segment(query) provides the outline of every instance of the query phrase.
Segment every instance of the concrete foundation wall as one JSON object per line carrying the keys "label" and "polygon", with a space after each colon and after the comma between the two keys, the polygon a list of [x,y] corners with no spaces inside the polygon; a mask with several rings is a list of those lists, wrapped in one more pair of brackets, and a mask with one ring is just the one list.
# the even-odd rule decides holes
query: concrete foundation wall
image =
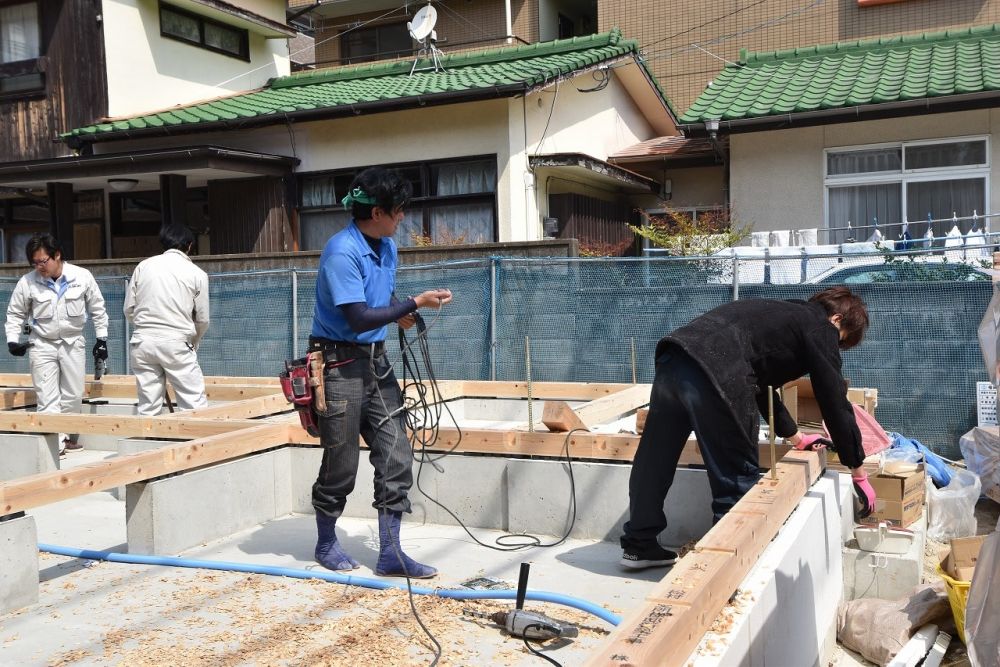
{"label": "concrete foundation wall", "polygon": [[57,435],[2,433],[0,439],[0,481],[11,480],[39,473],[50,472],[60,469],[59,462],[59,444]]}
{"label": "concrete foundation wall", "polygon": [[[129,551],[139,553],[174,553],[209,540],[219,538],[290,512],[312,513],[311,493],[323,452],[317,447],[290,447],[160,480],[129,485],[126,492]],[[453,512],[466,526],[560,536],[566,532],[571,517],[570,484],[567,464],[555,461],[515,460],[498,457],[453,455],[437,462],[440,472],[431,464],[414,464],[414,485],[410,493],[413,514],[407,521],[452,525],[458,524]],[[575,462],[572,467],[578,505],[571,537],[615,541],[627,516],[629,465]],[[679,469],[665,507],[669,527],[660,537],[664,544],[677,546],[703,535],[711,525],[710,494],[705,471]],[[354,491],[349,497],[344,514],[351,517],[374,518],[378,512],[372,507],[374,470],[363,451]],[[151,441],[121,440],[122,454],[163,444]],[[691,507],[703,507],[705,511],[692,511]]]}
{"label": "concrete foundation wall", "polygon": [[696,667],[768,665],[828,665],[827,652],[841,594],[841,531],[840,500],[843,490],[837,473],[828,472],[809,491],[740,586],[730,631],[723,636],[708,632],[689,663]]}
{"label": "concrete foundation wall", "polygon": [[37,531],[34,517],[23,516],[18,518],[0,522],[0,600],[0,615],[36,603],[38,599],[38,576],[39,562],[37,546]]}

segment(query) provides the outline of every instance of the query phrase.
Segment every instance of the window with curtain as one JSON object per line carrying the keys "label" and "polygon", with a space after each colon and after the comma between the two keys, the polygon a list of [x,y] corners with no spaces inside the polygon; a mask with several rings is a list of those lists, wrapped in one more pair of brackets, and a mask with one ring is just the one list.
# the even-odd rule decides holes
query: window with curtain
{"label": "window with curtain", "polygon": [[401,57],[410,55],[413,51],[413,42],[405,22],[372,26],[356,29],[349,31],[341,37],[341,62],[346,64],[367,62],[376,60]]}
{"label": "window with curtain", "polygon": [[160,30],[162,36],[187,43],[222,54],[249,61],[249,34],[247,30],[224,24],[165,3],[160,4]]}
{"label": "window with curtain", "polygon": [[[961,218],[988,213],[987,195],[990,166],[988,140],[985,136],[938,141],[906,142],[890,145],[831,150],[826,152],[827,229],[830,243],[841,243],[851,240],[866,241],[874,234],[876,221],[884,238],[895,239],[900,237],[904,222],[908,222],[908,233],[915,238],[927,233],[929,219],[934,236],[943,237],[954,226],[951,217]],[[959,220],[960,232],[969,233],[974,222]]]}
{"label": "window with curtain", "polygon": [[31,61],[37,60],[41,55],[41,34],[39,20],[39,8],[37,2],[27,2],[0,6],[0,94],[9,94],[29,92],[44,88],[44,79],[42,73],[35,71],[24,71],[31,68]]}
{"label": "window with curtain", "polygon": [[[399,172],[413,187],[413,197],[394,239],[400,247],[437,244],[447,245],[494,242],[497,237],[496,203],[497,161],[495,156],[481,157],[387,166]],[[360,170],[352,169],[302,175],[300,183],[300,248],[304,250],[321,250],[328,238],[350,222],[350,214],[342,208],[339,198],[349,189],[351,182]]]}

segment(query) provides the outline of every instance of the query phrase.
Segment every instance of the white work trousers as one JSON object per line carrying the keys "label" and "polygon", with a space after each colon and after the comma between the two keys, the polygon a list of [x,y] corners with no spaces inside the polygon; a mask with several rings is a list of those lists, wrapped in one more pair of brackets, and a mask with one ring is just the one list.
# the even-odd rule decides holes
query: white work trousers
{"label": "white work trousers", "polygon": [[81,335],[71,341],[59,340],[50,340],[39,337],[30,338],[33,345],[29,350],[29,359],[33,384],[36,392],[37,411],[51,413],[80,413],[84,388],[85,359],[84,352],[85,341]]}
{"label": "white work trousers", "polygon": [[189,410],[207,406],[204,378],[194,350],[187,342],[172,340],[147,339],[131,342],[130,347],[130,361],[136,380],[138,400],[137,414],[141,416],[157,416],[164,407],[165,380],[169,380],[178,409]]}

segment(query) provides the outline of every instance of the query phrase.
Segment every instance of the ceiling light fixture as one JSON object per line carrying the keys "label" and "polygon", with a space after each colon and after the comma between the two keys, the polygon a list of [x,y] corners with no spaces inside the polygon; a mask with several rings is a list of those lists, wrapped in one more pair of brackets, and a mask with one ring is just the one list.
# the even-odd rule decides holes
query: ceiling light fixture
{"label": "ceiling light fixture", "polygon": [[110,188],[117,192],[125,192],[133,190],[137,186],[139,182],[137,179],[125,178],[112,178],[107,181]]}

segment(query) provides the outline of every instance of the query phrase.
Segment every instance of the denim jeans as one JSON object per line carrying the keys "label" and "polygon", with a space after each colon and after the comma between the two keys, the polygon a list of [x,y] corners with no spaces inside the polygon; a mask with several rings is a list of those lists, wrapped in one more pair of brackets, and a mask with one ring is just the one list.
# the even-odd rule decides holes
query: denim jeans
{"label": "denim jeans", "polygon": [[360,348],[356,351],[338,352],[339,365],[325,370],[324,379],[326,409],[318,414],[323,456],[317,479],[312,488],[312,503],[315,509],[335,518],[342,514],[348,496],[354,488],[360,456],[359,437],[371,448],[369,457],[374,469],[374,508],[410,512],[408,492],[412,484],[412,450],[406,435],[400,389],[389,362],[384,354],[369,357],[369,348]]}
{"label": "denim jeans", "polygon": [[718,521],[759,479],[758,454],[759,414],[750,382],[738,405],[731,406],[722,398],[709,377],[699,364],[679,348],[671,347],[657,359],[648,417],[634,459],[629,483],[630,513],[621,542],[623,547],[644,545],[654,541],[667,524],[663,507],[689,434],[694,430],[705,464],[713,497],[712,508],[714,521]]}

